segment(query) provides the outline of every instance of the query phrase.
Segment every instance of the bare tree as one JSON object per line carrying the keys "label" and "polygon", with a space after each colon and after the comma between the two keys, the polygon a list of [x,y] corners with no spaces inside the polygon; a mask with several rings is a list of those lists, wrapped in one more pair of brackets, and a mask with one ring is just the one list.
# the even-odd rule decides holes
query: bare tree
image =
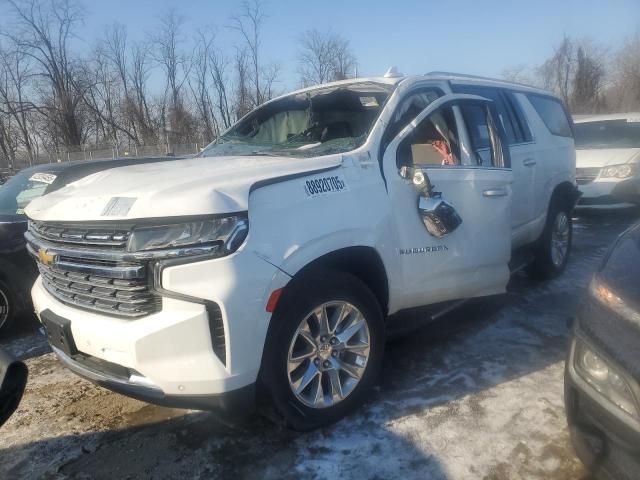
{"label": "bare tree", "polygon": [[211,33],[200,31],[197,37],[197,43],[193,58],[193,63],[192,74],[188,81],[191,92],[195,103],[202,129],[203,136],[210,141],[219,134],[217,119],[215,118],[214,105],[210,95],[210,90],[209,86],[211,70],[211,54],[214,47],[214,40],[215,36]]}
{"label": "bare tree", "polygon": [[262,70],[263,79],[262,84],[262,95],[263,101],[267,101],[273,98],[278,95],[276,88],[276,84],[280,82],[279,81],[281,70],[281,66],[277,63],[271,63]]}
{"label": "bare tree", "polygon": [[84,86],[78,80],[79,62],[73,58],[70,46],[71,40],[75,34],[75,29],[85,16],[80,6],[71,0],[52,0],[46,3],[35,0],[6,0],[15,19],[14,28],[3,33],[15,47],[16,51],[31,58],[34,64],[33,74],[39,76],[43,84],[41,89],[42,97],[40,101],[39,109],[47,118],[63,144],[71,146],[78,146],[82,143],[83,133],[82,118],[79,111]]}
{"label": "bare tree", "polygon": [[562,98],[565,103],[574,113],[594,113],[602,110],[605,106],[604,93],[606,73],[605,52],[602,48],[587,39],[575,40],[565,35],[553,51],[553,55],[541,65],[537,67],[522,65],[515,66],[504,70],[502,76],[509,80],[538,86],[552,91]]}
{"label": "bare tree", "polygon": [[258,105],[263,102],[261,86],[260,85],[260,62],[261,32],[264,21],[266,17],[261,0],[244,0],[241,5],[240,9],[240,13],[232,17],[232,23],[231,28],[239,32],[246,46],[247,63],[250,64],[251,74],[251,79],[253,83],[254,95],[253,101],[254,105]]}
{"label": "bare tree", "polygon": [[348,41],[339,35],[329,31],[323,32],[313,29],[303,33],[300,38],[300,48],[298,52],[298,71],[302,84],[306,86],[344,79],[355,76],[356,60],[354,55],[351,51]]}
{"label": "bare tree", "polygon": [[334,57],[334,80],[342,80],[357,76],[357,61],[355,56],[351,50],[350,44],[348,40],[341,36],[336,34],[333,39]]}
{"label": "bare tree", "polygon": [[182,138],[190,132],[185,123],[189,114],[185,108],[182,95],[182,88],[190,73],[190,58],[182,48],[183,39],[181,33],[185,18],[177,14],[176,9],[172,9],[160,17],[158,33],[151,38],[155,47],[154,57],[164,72],[167,84],[167,90],[164,94],[169,96],[169,105],[165,106],[167,113],[165,130],[170,132],[172,139]]}
{"label": "bare tree", "polygon": [[640,109],[640,33],[636,33],[636,35],[626,40],[617,53],[614,60],[611,85],[607,92],[607,98],[610,107],[620,111],[636,111]]}
{"label": "bare tree", "polygon": [[211,67],[210,73],[214,90],[217,98],[217,108],[222,125],[225,129],[231,127],[233,120],[231,102],[228,94],[229,88],[228,89],[229,82],[227,76],[227,71],[229,62],[222,52],[218,51],[214,48],[210,52],[209,58]]}
{"label": "bare tree", "polygon": [[[21,159],[36,160],[39,150],[66,153],[70,150],[106,144],[114,146],[153,145],[166,141],[171,144],[212,139],[256,106],[279,94],[280,64],[265,62],[262,47],[266,15],[262,0],[244,0],[229,27],[239,34],[232,51],[224,52],[215,46],[214,29],[202,30],[193,43],[183,35],[185,20],[172,9],[160,18],[155,32],[142,41],[130,41],[125,26],[116,23],[106,28],[86,56],[73,51],[75,33],[85,14],[77,0],[0,0],[7,21],[0,24],[0,161],[6,165]],[[321,59],[323,65],[328,65],[321,81],[345,78],[355,75],[355,59],[345,38],[332,34],[328,37],[327,60]],[[164,89],[154,90],[155,79],[164,81]]]}
{"label": "bare tree", "polygon": [[2,115],[0,128],[4,137],[4,142],[0,147],[7,158],[14,164],[16,150],[21,147],[25,150],[29,166],[34,162],[37,148],[32,132],[30,118],[36,110],[28,99],[29,93],[29,84],[31,64],[28,57],[16,51],[10,51],[0,47],[0,114]]}
{"label": "bare tree", "polygon": [[136,125],[139,137],[142,143],[152,144],[158,142],[157,125],[149,97],[148,81],[151,69],[150,60],[150,46],[145,43],[138,43],[131,48],[131,64],[129,78],[132,90],[131,96],[127,99],[126,110],[128,115]]}
{"label": "bare tree", "polygon": [[590,52],[585,46],[578,46],[576,56],[576,66],[575,73],[572,84],[571,103],[571,108],[574,113],[592,113],[597,112],[603,107],[603,100],[602,96],[604,84],[605,71],[602,59],[597,56],[592,49]]}
{"label": "bare tree", "polygon": [[249,73],[248,56],[246,50],[242,49],[237,49],[234,59],[234,66],[236,74],[234,111],[236,120],[242,117],[252,109],[252,102],[249,91]]}
{"label": "bare tree", "polygon": [[575,46],[573,40],[565,35],[560,43],[554,50],[554,55],[539,68],[539,73],[541,77],[544,88],[551,90],[560,95],[564,102],[568,105],[570,100],[572,79],[575,71]]}

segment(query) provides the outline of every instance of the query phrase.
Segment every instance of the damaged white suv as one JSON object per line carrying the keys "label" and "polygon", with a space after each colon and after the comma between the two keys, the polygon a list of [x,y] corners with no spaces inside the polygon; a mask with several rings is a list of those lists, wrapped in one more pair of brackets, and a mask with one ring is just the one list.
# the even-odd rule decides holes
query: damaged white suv
{"label": "damaged white suv", "polygon": [[381,367],[386,335],[400,323],[397,313],[420,306],[432,305],[434,315],[461,299],[504,293],[516,257],[529,261],[531,271],[548,276],[562,272],[571,247],[571,211],[576,200],[573,127],[560,101],[547,92],[515,84],[458,75],[435,73],[422,76],[355,79],[302,90],[262,104],[193,159],[118,168],[95,174],[32,202],[26,210],[31,222],[26,237],[41,273],[32,290],[34,304],[55,352],[70,369],[110,389],[154,403],[195,409],[246,408],[254,404],[257,384],[292,428],[307,429],[334,421],[361,404]]}

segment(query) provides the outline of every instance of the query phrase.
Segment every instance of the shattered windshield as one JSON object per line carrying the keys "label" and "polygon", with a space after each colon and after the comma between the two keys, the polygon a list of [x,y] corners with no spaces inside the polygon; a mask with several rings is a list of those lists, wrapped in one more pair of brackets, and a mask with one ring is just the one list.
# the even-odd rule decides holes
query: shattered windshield
{"label": "shattered windshield", "polygon": [[295,157],[312,157],[346,152],[357,148],[363,144],[392,90],[392,86],[370,82],[321,88],[306,92],[290,95],[262,106],[252,112],[203,150],[199,156],[252,155],[287,155]]}

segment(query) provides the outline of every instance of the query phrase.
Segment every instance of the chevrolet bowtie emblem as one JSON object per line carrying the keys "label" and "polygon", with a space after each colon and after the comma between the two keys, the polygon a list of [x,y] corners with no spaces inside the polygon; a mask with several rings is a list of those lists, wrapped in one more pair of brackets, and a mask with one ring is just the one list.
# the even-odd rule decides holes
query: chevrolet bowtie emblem
{"label": "chevrolet bowtie emblem", "polygon": [[44,250],[42,248],[38,250],[38,257],[41,263],[48,266],[54,263],[56,259],[56,255],[51,253],[48,253],[45,248]]}

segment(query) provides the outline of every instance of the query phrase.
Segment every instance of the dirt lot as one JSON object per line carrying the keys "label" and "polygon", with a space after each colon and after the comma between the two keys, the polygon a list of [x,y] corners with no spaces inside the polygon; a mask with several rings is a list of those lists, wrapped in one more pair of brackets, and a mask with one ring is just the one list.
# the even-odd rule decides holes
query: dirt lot
{"label": "dirt lot", "polygon": [[39,333],[26,326],[0,342],[1,346],[26,359],[31,373],[25,398],[15,416],[0,430],[0,478],[323,478],[384,479],[388,478],[507,479],[585,479],[585,473],[569,444],[562,399],[562,379],[568,322],[598,261],[617,234],[634,220],[629,218],[614,219],[592,218],[575,224],[574,250],[567,273],[552,282],[534,283],[520,273],[513,278],[507,295],[472,302],[407,338],[389,343],[382,378],[362,411],[329,428],[306,434],[293,433],[257,415],[238,425],[226,424],[211,413],[174,410],[148,405],[104,390],[71,374],[59,364]]}

